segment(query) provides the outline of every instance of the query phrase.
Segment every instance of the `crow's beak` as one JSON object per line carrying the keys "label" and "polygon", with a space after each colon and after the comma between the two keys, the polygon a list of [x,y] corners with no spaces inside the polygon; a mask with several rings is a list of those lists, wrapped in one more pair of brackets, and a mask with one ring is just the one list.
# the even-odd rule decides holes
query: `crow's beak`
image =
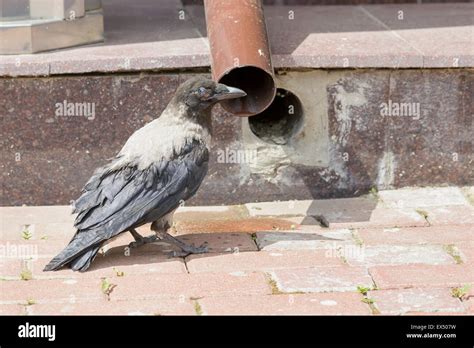
{"label": "crow's beak", "polygon": [[227,86],[223,84],[219,84],[219,88],[217,89],[217,93],[212,98],[218,101],[229,99],[241,98],[247,95],[243,90],[233,87]]}

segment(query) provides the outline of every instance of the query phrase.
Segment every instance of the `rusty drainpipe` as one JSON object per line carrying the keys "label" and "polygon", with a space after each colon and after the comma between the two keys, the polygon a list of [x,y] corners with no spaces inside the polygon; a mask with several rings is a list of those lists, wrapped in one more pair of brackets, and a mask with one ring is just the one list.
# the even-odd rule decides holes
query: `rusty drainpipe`
{"label": "rusty drainpipe", "polygon": [[208,36],[212,60],[212,75],[214,80],[243,90],[247,93],[247,97],[225,101],[221,104],[225,110],[242,117],[254,115],[263,111],[270,105],[276,94],[275,82],[262,5],[260,0],[204,0]]}

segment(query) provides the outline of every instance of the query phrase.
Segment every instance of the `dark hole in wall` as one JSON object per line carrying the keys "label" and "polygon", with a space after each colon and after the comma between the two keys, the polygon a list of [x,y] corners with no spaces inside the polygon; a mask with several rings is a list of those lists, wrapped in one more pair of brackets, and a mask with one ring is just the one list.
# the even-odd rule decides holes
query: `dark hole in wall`
{"label": "dark hole in wall", "polygon": [[249,118],[249,125],[252,132],[263,141],[274,144],[281,145],[285,145],[300,128],[303,121],[303,110],[301,102],[297,96],[291,92],[282,88],[278,88],[275,98],[271,105],[261,113]]}

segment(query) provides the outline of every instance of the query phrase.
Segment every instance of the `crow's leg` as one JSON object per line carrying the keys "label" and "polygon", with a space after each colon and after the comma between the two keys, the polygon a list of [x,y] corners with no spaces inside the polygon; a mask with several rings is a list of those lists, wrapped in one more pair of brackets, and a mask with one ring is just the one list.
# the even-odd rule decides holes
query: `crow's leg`
{"label": "crow's leg", "polygon": [[129,247],[131,248],[135,248],[142,245],[149,243],[155,242],[157,240],[157,236],[156,235],[152,235],[145,237],[141,236],[135,229],[130,229],[129,232],[131,233],[135,240],[134,242],[129,243]]}
{"label": "crow's leg", "polygon": [[194,244],[189,245],[172,236],[165,231],[155,231],[160,238],[162,240],[178,247],[181,249],[181,252],[172,251],[169,256],[175,257],[186,256],[192,254],[207,253],[208,251],[207,242],[198,247],[194,246]]}
{"label": "crow's leg", "polygon": [[180,253],[175,251],[171,252],[170,256],[187,256],[190,254],[201,254],[206,253],[209,251],[207,247],[207,242],[198,247],[194,246],[194,244],[189,245],[172,236],[168,232],[164,231],[155,231],[158,236],[162,240],[168,243],[176,246],[181,249]]}
{"label": "crow's leg", "polygon": [[198,247],[193,245],[189,245],[183,242],[169,234],[168,231],[171,231],[173,228],[172,217],[172,213],[165,217],[165,218],[154,222],[151,226],[151,228],[156,234],[160,239],[168,243],[176,246],[180,248],[182,252],[172,252],[169,256],[186,256],[190,254],[206,253],[208,251],[207,242]]}

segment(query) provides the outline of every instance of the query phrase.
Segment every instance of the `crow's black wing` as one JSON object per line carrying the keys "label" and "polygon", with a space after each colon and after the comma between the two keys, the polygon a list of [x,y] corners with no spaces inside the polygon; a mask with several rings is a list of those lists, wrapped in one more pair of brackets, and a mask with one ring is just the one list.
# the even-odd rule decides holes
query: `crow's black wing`
{"label": "crow's black wing", "polygon": [[136,165],[127,166],[114,171],[104,170],[95,174],[86,185],[81,196],[75,203],[75,211],[77,215],[75,225],[77,232],[67,247],[48,264],[46,270],[59,268],[85,252],[120,233],[129,229],[158,219],[177,208],[182,200],[187,200],[196,192],[207,172],[209,156],[207,147],[201,142],[194,140],[187,143],[180,152],[173,154],[171,159],[159,161],[142,170],[138,169]]}

